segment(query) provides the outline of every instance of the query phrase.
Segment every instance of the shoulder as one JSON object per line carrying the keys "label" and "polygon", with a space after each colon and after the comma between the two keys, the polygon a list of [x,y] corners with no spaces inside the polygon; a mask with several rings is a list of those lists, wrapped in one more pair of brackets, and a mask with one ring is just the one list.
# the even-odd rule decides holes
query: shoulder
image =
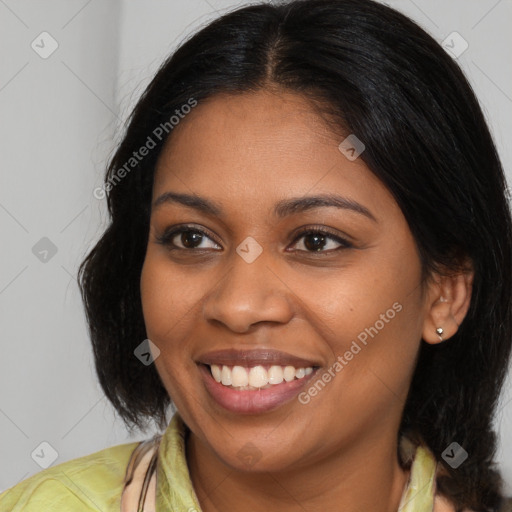
{"label": "shoulder", "polygon": [[121,494],[127,465],[132,453],[139,443],[135,442],[110,447],[92,454],[65,462],[37,473],[0,494],[0,510],[4,511],[15,512],[21,511],[28,512],[93,511],[107,512],[111,510],[119,510]]}
{"label": "shoulder", "polygon": [[[453,503],[446,497],[438,492],[437,485],[437,478],[443,471],[443,469],[427,446],[422,444],[419,445],[404,435],[400,442],[400,453],[402,460],[411,463],[418,458],[421,467],[431,475],[431,481],[433,481],[433,503],[432,512],[458,512]],[[473,510],[465,509],[461,512],[474,512]]]}

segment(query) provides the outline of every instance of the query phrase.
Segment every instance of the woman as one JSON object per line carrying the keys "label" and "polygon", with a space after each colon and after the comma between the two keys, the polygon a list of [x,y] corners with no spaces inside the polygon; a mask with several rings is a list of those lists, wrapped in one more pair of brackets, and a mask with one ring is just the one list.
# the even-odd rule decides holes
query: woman
{"label": "woman", "polygon": [[[501,479],[493,461],[496,441],[492,421],[511,350],[511,221],[503,172],[478,102],[459,68],[434,40],[408,18],[371,0],[307,0],[242,8],[215,21],[187,41],[162,66],[133,111],[126,134],[110,164],[104,186],[112,222],[81,267],[80,278],[99,378],[106,394],[128,426],[142,427],[152,419],[166,431],[149,441],[118,446],[48,469],[1,495],[0,510],[141,510],[176,511],[259,510],[488,511],[504,508]],[[168,426],[166,413],[171,401],[176,412]]]}

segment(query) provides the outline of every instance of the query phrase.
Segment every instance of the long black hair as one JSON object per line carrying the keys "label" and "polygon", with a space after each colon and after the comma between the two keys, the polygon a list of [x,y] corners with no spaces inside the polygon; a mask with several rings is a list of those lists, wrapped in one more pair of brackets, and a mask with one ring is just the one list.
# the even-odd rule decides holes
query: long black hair
{"label": "long black hair", "polygon": [[[81,265],[79,275],[99,380],[106,394],[129,428],[143,428],[151,419],[163,427],[170,399],[153,365],[143,366],[132,352],[146,338],[139,284],[148,236],[154,165],[176,122],[187,111],[184,107],[221,93],[236,94],[271,87],[299,93],[319,103],[339,128],[356,135],[367,146],[361,157],[373,173],[388,187],[404,214],[416,242],[426,276],[435,270],[460,271],[469,259],[475,272],[470,308],[456,335],[442,344],[432,345],[422,342],[399,433],[414,435],[428,446],[446,470],[438,479],[438,490],[460,507],[489,512],[499,506],[502,481],[494,462],[496,436],[491,425],[506,372],[511,351],[512,229],[505,178],[500,161],[477,99],[459,67],[431,36],[401,13],[370,0],[294,0],[275,5],[262,4],[241,8],[216,20],[185,42],[165,61],[133,110],[123,139],[108,166],[104,185],[111,222],[104,234]],[[467,460],[455,470],[444,461],[440,454],[455,440],[470,454]],[[142,146],[152,147],[144,157],[134,155]]]}

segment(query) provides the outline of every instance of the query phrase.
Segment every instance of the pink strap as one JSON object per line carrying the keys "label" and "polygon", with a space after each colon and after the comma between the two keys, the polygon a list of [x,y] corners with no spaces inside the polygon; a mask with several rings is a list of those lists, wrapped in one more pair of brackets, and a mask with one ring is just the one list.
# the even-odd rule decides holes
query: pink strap
{"label": "pink strap", "polygon": [[124,479],[124,485],[121,500],[121,512],[155,512],[156,502],[156,470],[158,455],[158,449],[161,436],[156,436],[152,439],[139,443],[133,452],[128,463],[126,473]]}

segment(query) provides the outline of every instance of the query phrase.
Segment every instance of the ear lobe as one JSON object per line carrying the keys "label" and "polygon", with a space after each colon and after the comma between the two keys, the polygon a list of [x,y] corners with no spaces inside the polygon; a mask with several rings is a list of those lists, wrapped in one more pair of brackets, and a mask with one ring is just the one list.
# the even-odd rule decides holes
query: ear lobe
{"label": "ear lobe", "polygon": [[427,343],[436,344],[445,341],[456,333],[466,314],[470,305],[474,272],[470,271],[448,276],[438,276],[437,281],[432,283],[429,292],[429,299],[430,305],[427,310],[423,328],[423,338]]}

